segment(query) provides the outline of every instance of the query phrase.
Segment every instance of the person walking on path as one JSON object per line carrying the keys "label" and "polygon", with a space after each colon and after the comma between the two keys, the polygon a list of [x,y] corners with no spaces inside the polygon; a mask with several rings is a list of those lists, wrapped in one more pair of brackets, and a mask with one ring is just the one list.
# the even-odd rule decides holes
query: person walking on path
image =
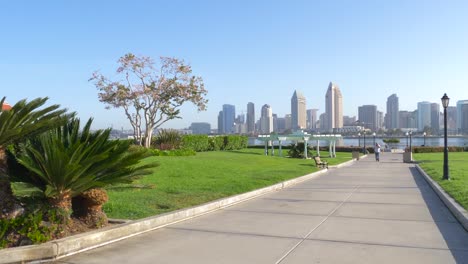
{"label": "person walking on path", "polygon": [[375,158],[378,163],[380,160],[380,156],[381,148],[379,144],[377,143],[376,142],[374,148]]}

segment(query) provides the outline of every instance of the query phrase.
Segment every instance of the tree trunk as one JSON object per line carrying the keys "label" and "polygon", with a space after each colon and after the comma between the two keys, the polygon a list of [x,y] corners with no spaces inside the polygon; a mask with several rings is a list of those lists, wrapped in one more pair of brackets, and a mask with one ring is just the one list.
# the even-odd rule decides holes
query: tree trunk
{"label": "tree trunk", "polygon": [[66,190],[61,193],[55,197],[51,197],[49,198],[49,202],[52,207],[57,210],[57,217],[65,223],[67,223],[70,219],[71,214],[72,210],[72,203],[71,190]]}
{"label": "tree trunk", "polygon": [[147,128],[145,132],[145,146],[146,148],[150,148],[151,147],[151,143],[152,139],[153,129],[152,129],[148,127]]}
{"label": "tree trunk", "polygon": [[17,201],[14,196],[11,187],[9,177],[7,173],[7,157],[4,148],[0,147],[0,219],[14,217],[14,211],[17,204]]}
{"label": "tree trunk", "polygon": [[73,198],[73,212],[74,216],[78,217],[87,224],[90,228],[101,227],[107,225],[108,219],[106,215],[102,210],[102,206],[108,201],[108,197],[107,192],[103,189],[95,188],[84,192],[76,197]]}

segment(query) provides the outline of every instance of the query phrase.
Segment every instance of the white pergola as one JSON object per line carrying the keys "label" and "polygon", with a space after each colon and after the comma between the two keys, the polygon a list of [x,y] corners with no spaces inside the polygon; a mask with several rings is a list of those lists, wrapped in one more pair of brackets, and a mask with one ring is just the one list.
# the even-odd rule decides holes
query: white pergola
{"label": "white pergola", "polygon": [[301,131],[297,131],[288,135],[278,135],[274,133],[267,135],[258,135],[257,139],[265,142],[265,155],[268,155],[268,142],[272,141],[271,147],[272,151],[272,155],[274,155],[274,146],[273,142],[278,140],[279,144],[279,155],[282,156],[282,144],[285,140],[296,141],[304,141],[304,157],[307,158],[307,150],[308,142],[316,141],[316,147],[317,155],[320,155],[320,140],[327,141],[329,145],[329,149],[330,157],[336,157],[336,141],[342,137],[340,134],[326,135],[328,134],[317,134],[313,135],[306,132]]}

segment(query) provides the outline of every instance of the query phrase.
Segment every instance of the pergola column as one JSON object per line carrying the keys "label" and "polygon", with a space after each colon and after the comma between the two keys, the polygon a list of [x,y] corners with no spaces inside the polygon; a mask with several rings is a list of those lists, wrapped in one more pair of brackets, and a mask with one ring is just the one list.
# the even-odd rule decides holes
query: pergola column
{"label": "pergola column", "polygon": [[317,140],[317,156],[320,156],[320,142],[321,141]]}

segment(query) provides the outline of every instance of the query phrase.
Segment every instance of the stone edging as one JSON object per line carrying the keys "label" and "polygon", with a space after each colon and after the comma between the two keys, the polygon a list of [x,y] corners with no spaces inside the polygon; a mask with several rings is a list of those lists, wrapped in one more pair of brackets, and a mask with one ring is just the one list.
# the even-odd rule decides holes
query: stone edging
{"label": "stone edging", "polygon": [[[7,263],[20,263],[33,261],[36,263],[59,259],[88,250],[115,242],[169,225],[203,215],[245,201],[252,199],[265,194],[285,188],[310,179],[315,178],[328,171],[326,168],[322,170],[300,177],[249,192],[221,199],[197,206],[146,218],[134,221],[130,221],[114,227],[109,227],[56,240],[38,245],[10,248],[0,250],[0,264]],[[356,161],[352,160],[335,166],[336,168],[350,165]]]}
{"label": "stone edging", "polygon": [[449,209],[456,218],[468,232],[468,212],[450,196],[425,172],[417,163],[416,167],[421,174],[443,202]]}

